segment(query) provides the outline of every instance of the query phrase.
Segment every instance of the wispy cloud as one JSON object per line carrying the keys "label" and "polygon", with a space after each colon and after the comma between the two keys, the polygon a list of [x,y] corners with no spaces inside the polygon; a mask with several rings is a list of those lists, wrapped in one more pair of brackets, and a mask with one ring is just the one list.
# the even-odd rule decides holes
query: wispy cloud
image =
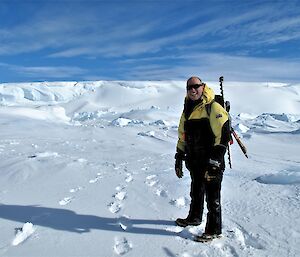
{"label": "wispy cloud", "polygon": [[[185,55],[178,57],[177,65],[156,65],[149,63],[150,59],[145,63],[136,63],[137,67],[134,67],[128,70],[124,79],[129,79],[132,77],[149,79],[153,78],[158,79],[185,79],[190,76],[197,75],[201,77],[205,80],[214,80],[221,75],[226,76],[227,80],[244,81],[296,81],[299,76],[300,64],[300,59],[288,60],[268,58],[262,58],[242,56],[236,56],[223,54],[207,53],[194,53]],[[171,58],[175,58],[173,55]]]}
{"label": "wispy cloud", "polygon": [[28,76],[36,77],[37,76],[47,77],[54,78],[72,78],[70,77],[81,75],[86,73],[86,70],[82,69],[83,68],[73,67],[64,66],[60,67],[20,67],[16,68],[17,72],[25,74]]}
{"label": "wispy cloud", "polygon": [[87,73],[87,70],[78,67],[68,66],[57,66],[53,67],[49,66],[38,66],[34,67],[28,66],[29,67],[24,66],[12,65],[4,63],[0,63],[0,67],[2,67],[9,70],[14,71],[19,74],[23,74],[29,77],[46,77],[58,79],[71,78],[74,76],[78,76],[79,75],[81,76]]}
{"label": "wispy cloud", "polygon": [[[94,9],[88,5],[81,8],[81,5],[67,6],[70,10],[67,12],[58,11],[57,8],[51,9],[56,3],[49,5],[49,10],[42,9],[31,17],[28,17],[25,22],[13,26],[8,28],[3,27],[0,31],[0,54],[14,55],[14,54],[34,52],[45,49],[58,49],[57,53],[49,54],[53,57],[67,57],[85,54],[95,53],[94,49],[98,49],[97,53],[102,54],[112,44],[122,48],[124,44],[130,47],[135,42],[139,42],[143,44],[154,36],[151,33],[170,30],[181,24],[188,22],[193,17],[183,17],[182,19],[174,20],[170,23],[168,19],[165,15],[158,19],[153,19],[149,10],[141,5],[142,10],[138,10],[137,7],[130,10],[131,5],[118,5],[117,11],[114,7],[111,11],[110,6],[99,6]],[[147,10],[147,14],[142,14]],[[79,51],[76,49],[86,49]]]}
{"label": "wispy cloud", "polygon": [[[195,46],[217,51],[221,48],[236,46],[240,47],[257,46],[265,46],[272,45],[287,41],[300,39],[300,16],[283,17],[276,10],[270,11],[270,7],[266,5],[263,9],[247,11],[234,15],[208,18],[208,21],[198,22],[194,22],[187,28],[173,31],[170,27],[163,25],[163,20],[158,20],[149,24],[147,20],[135,21],[125,25],[119,25],[115,24],[110,30],[105,32],[105,38],[99,38],[96,33],[91,35],[81,42],[77,41],[66,49],[57,52],[50,55],[52,57],[72,57],[80,55],[87,55],[111,57],[127,57],[152,53],[159,53],[164,49],[185,49],[186,51]],[[176,24],[179,27],[188,21],[183,21]],[[161,31],[167,31],[167,33],[158,33]]]}

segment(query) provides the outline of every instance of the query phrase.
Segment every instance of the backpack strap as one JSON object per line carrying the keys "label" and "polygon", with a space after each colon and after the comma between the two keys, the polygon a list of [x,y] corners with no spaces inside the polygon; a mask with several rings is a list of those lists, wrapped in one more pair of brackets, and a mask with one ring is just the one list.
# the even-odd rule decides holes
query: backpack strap
{"label": "backpack strap", "polygon": [[211,108],[212,104],[216,101],[214,100],[211,101],[211,102],[205,105],[205,108],[208,116],[210,116],[211,112]]}

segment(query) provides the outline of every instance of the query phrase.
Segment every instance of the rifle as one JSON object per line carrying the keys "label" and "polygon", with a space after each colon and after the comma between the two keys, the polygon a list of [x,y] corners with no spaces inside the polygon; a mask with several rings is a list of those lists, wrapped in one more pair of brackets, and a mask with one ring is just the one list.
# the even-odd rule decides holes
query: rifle
{"label": "rifle", "polygon": [[[240,148],[246,157],[248,158],[247,151],[246,147],[245,146],[242,142],[240,138],[233,128],[232,127],[230,122],[230,132],[233,136],[237,142]],[[228,113],[229,113],[230,107],[230,102],[228,101],[225,102],[224,97],[223,84],[224,78],[222,75],[219,79],[220,84],[220,88],[222,100],[223,106]],[[227,147],[228,152],[228,156],[229,164],[230,168],[232,168],[231,156],[230,149],[230,145],[233,143],[232,136],[231,139]]]}
{"label": "rifle", "polygon": [[246,147],[245,146],[242,142],[240,138],[231,126],[231,134],[233,135],[237,142],[240,148],[244,154],[246,158],[248,158],[247,151]]}

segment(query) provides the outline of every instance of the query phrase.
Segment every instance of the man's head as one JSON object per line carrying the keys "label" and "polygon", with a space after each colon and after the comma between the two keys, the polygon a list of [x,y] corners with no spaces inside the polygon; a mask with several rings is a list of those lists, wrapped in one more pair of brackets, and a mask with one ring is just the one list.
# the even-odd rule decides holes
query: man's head
{"label": "man's head", "polygon": [[204,88],[205,84],[202,82],[200,78],[196,77],[192,77],[187,80],[187,96],[193,101],[199,100],[201,98]]}

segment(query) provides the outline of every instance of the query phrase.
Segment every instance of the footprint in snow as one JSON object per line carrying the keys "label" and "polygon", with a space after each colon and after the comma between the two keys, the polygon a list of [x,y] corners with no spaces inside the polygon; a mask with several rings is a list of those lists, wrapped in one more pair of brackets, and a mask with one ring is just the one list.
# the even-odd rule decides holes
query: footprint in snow
{"label": "footprint in snow", "polygon": [[73,188],[68,191],[71,193],[75,193],[82,190],[84,188],[80,186],[79,187]]}
{"label": "footprint in snow", "polygon": [[128,173],[126,174],[127,176],[125,180],[128,184],[129,183],[133,181],[133,178],[131,173]]}
{"label": "footprint in snow", "polygon": [[145,184],[149,186],[149,187],[153,187],[155,191],[155,194],[162,197],[167,197],[168,195],[166,189],[165,191],[161,185],[158,185],[159,180],[157,178],[156,180],[157,176],[158,175],[150,175],[146,177],[146,179]]}
{"label": "footprint in snow", "polygon": [[155,192],[156,194],[157,195],[165,198],[168,197],[167,191],[161,188],[157,188]]}
{"label": "footprint in snow", "polygon": [[114,214],[119,212],[120,211],[122,206],[121,203],[117,202],[112,202],[107,206],[109,207],[109,211]]}
{"label": "footprint in snow", "polygon": [[115,188],[117,192],[118,191],[122,191],[125,187],[126,186],[120,185]]}
{"label": "footprint in snow", "polygon": [[154,178],[158,177],[155,175],[150,175],[146,177],[146,181],[145,182],[148,186],[152,187],[158,183],[158,180]]}
{"label": "footprint in snow", "polygon": [[239,226],[234,228],[230,231],[232,235],[230,236],[232,237],[238,241],[242,247],[250,246],[251,247],[257,249],[264,249],[264,247],[259,243],[259,239],[258,239],[253,235],[252,235],[246,231],[243,227]]}
{"label": "footprint in snow", "polygon": [[115,201],[111,202],[108,206],[109,207],[109,211],[114,214],[114,213],[118,213],[121,210],[122,206],[122,202],[126,197],[127,193],[125,191],[121,191],[126,187],[120,186],[116,187],[116,189],[118,192],[112,196],[115,198]]}
{"label": "footprint in snow", "polygon": [[98,179],[99,181],[102,177],[103,178],[101,174],[102,173],[97,173],[97,176],[93,179],[89,180],[89,183],[92,184],[98,182]]}
{"label": "footprint in snow", "polygon": [[157,175],[150,175],[146,177],[147,180],[151,180],[157,177]]}
{"label": "footprint in snow", "polygon": [[[68,204],[72,202],[75,198],[76,197],[70,196],[66,197],[63,198],[63,199],[59,201],[59,205],[62,205],[63,206]],[[85,187],[77,186],[79,187],[72,188],[68,191],[73,194],[74,194],[82,190]]]}
{"label": "footprint in snow", "polygon": [[63,206],[68,204],[75,198],[73,197],[65,197],[65,198],[59,201],[59,204]]}
{"label": "footprint in snow", "polygon": [[[121,185],[123,184],[119,185],[114,189],[118,192],[111,196],[116,200],[112,202],[108,205],[110,213],[116,213],[120,211],[122,207],[122,201],[126,198],[127,194],[128,193],[124,190],[126,187],[126,185]],[[130,178],[130,182],[131,180],[131,175],[129,172],[127,175],[128,177],[126,178]]]}
{"label": "footprint in snow", "polygon": [[120,201],[124,200],[126,196],[127,193],[125,191],[121,191],[117,193],[114,195],[114,198]]}
{"label": "footprint in snow", "polygon": [[132,248],[132,244],[125,238],[116,237],[115,240],[114,249],[115,253],[119,255],[123,255],[129,252]]}

